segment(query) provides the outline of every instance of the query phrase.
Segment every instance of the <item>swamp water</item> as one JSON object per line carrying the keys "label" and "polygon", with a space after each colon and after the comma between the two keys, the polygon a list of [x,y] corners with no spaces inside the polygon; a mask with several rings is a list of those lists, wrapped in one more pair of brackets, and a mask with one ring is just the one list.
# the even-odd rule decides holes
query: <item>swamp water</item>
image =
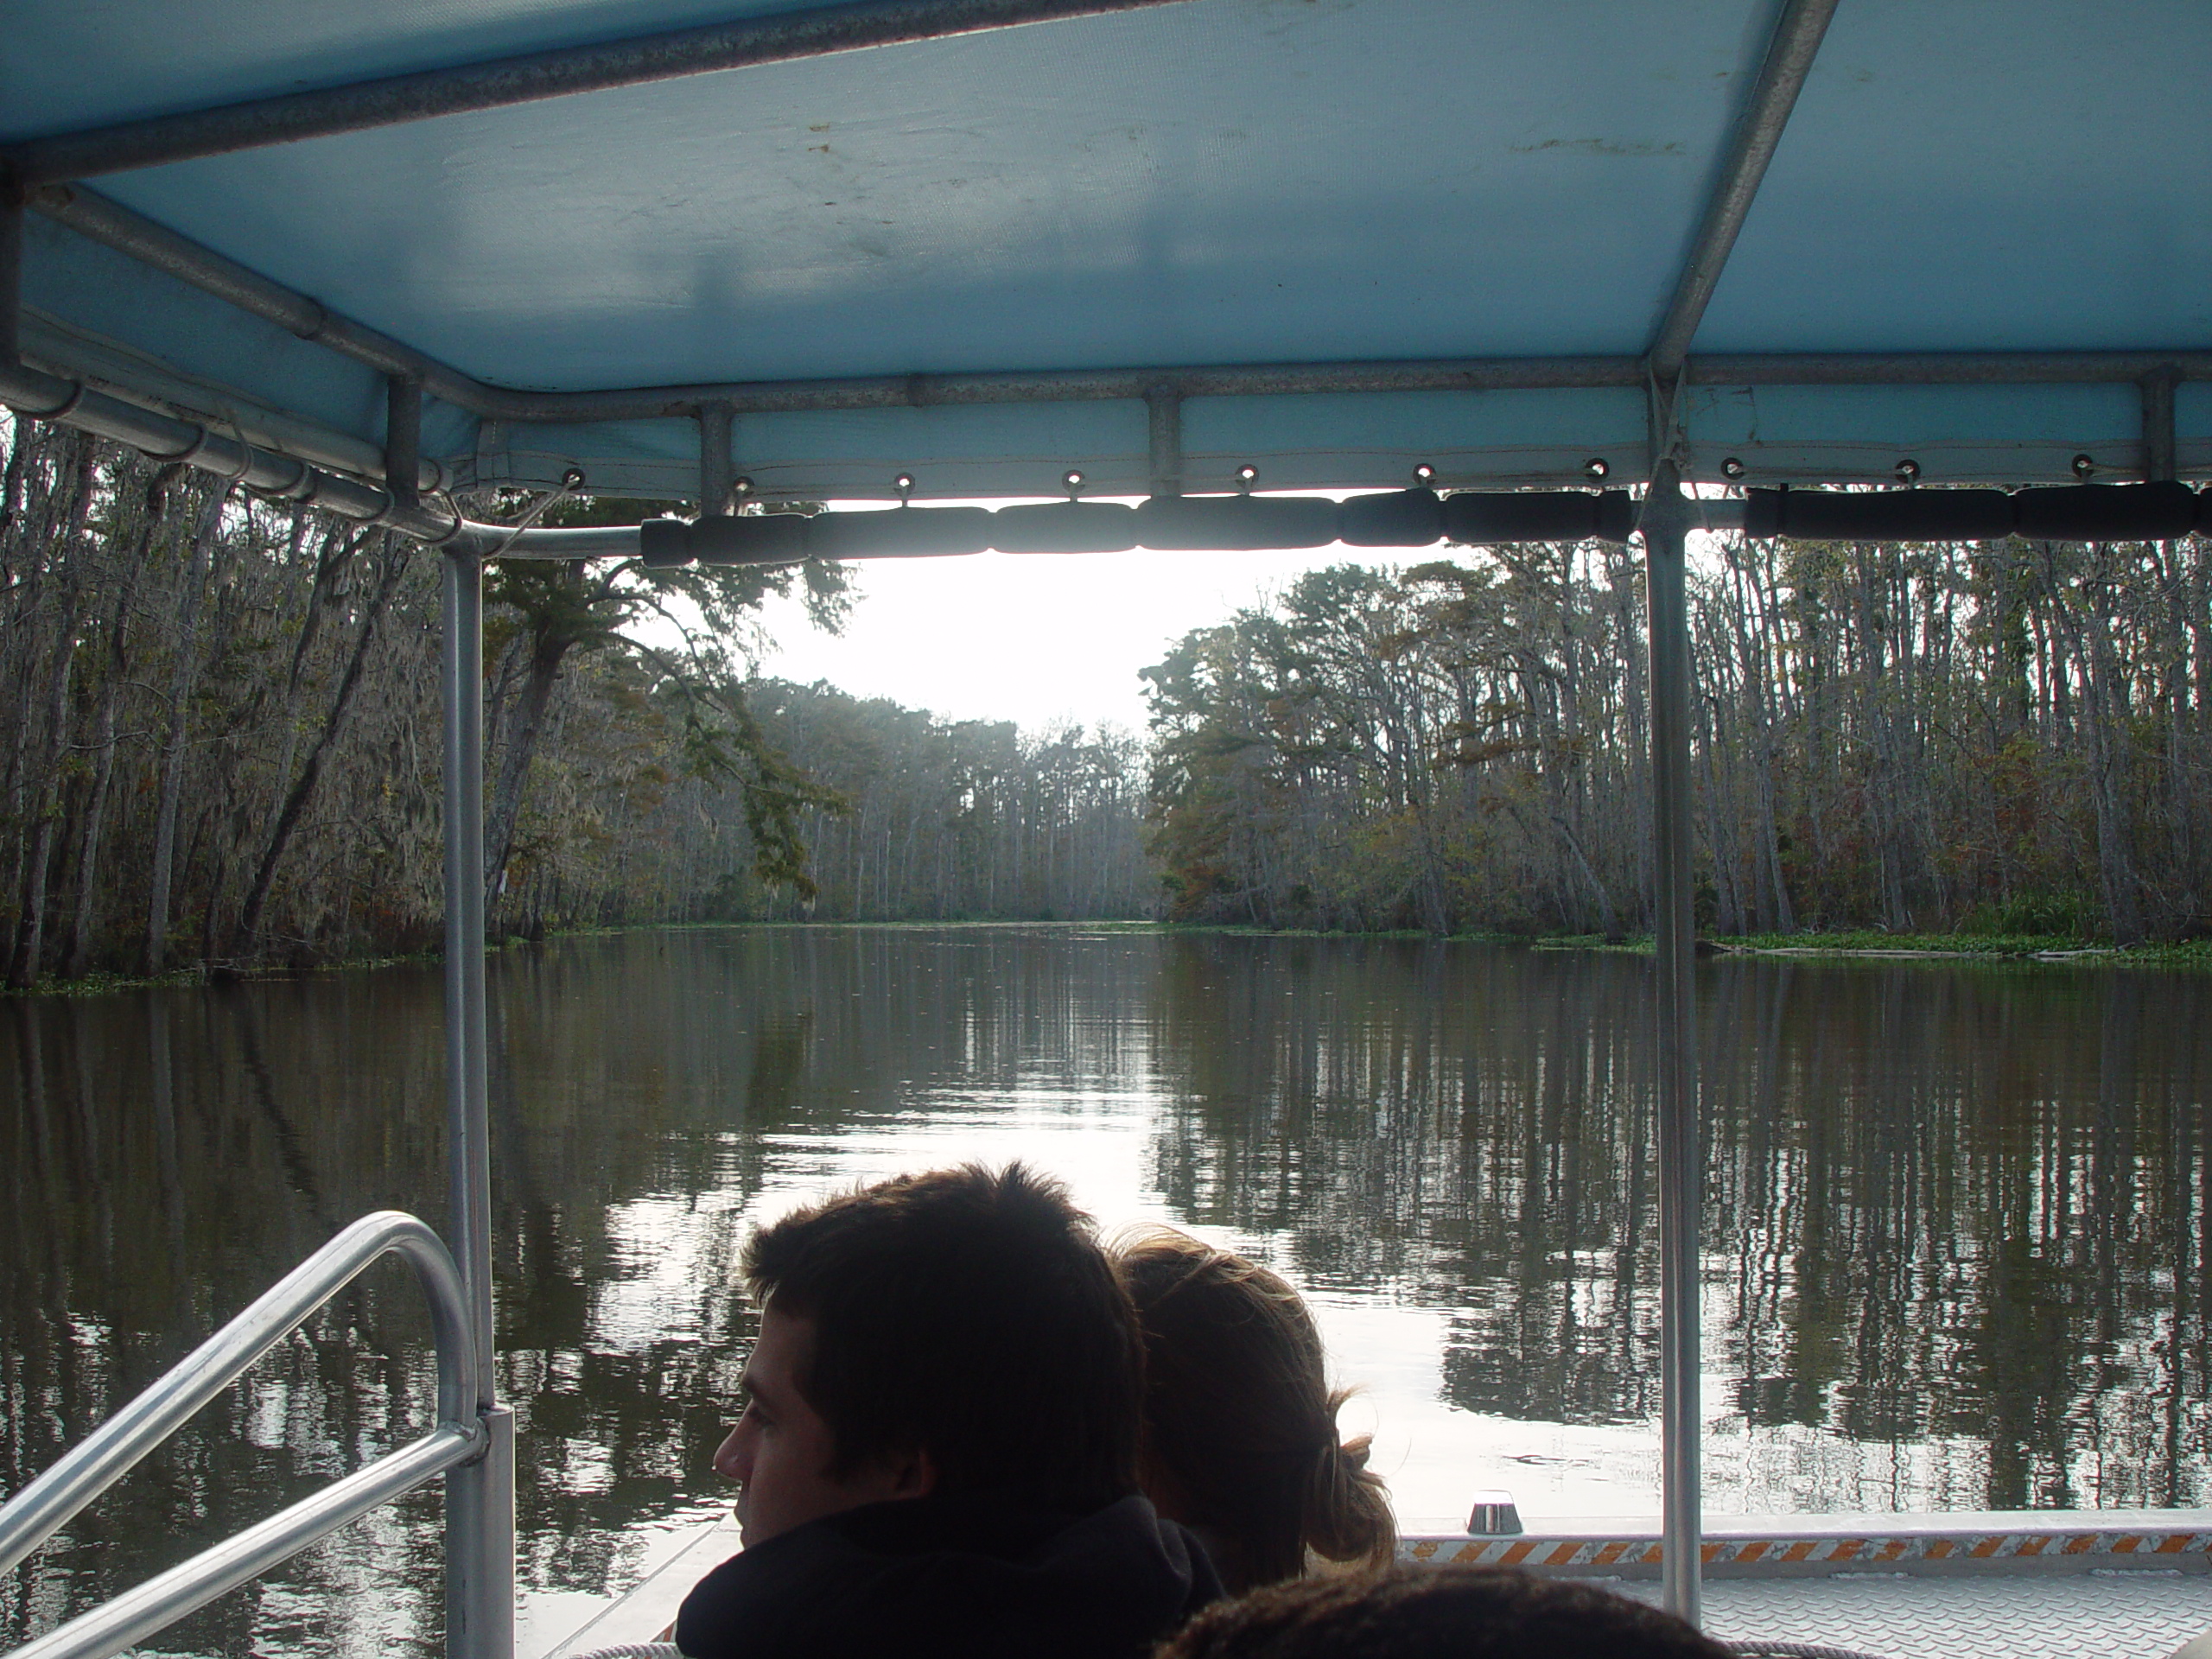
{"label": "swamp water", "polygon": [[[747,1226],[836,1185],[960,1159],[1023,1157],[1061,1175],[1105,1222],[1165,1218],[1264,1258],[1306,1291],[1320,1321],[1408,1525],[1451,1526],[1477,1488],[1511,1489],[1528,1518],[1656,1511],[1656,1306],[1646,958],[1390,940],[1178,936],[1074,927],[703,930],[573,940],[493,958],[493,1105],[502,1392],[518,1412],[524,1633],[552,1631],[728,1500],[709,1468],[751,1329],[727,1281]],[[2212,1083],[2212,976],[2063,966],[1738,960],[1700,964],[1707,1150],[1704,1317],[1708,1508],[1723,1512],[2212,1504],[2205,1098]],[[0,1009],[0,1490],[14,1491],[350,1218],[385,1205],[443,1217],[441,1001],[436,971],[400,968],[295,982],[12,1002]],[[404,1268],[382,1265],[0,1586],[0,1647],[17,1643],[422,1430],[434,1394],[425,1318]],[[436,1489],[365,1521],[149,1644],[179,1654],[435,1652],[441,1617]]]}

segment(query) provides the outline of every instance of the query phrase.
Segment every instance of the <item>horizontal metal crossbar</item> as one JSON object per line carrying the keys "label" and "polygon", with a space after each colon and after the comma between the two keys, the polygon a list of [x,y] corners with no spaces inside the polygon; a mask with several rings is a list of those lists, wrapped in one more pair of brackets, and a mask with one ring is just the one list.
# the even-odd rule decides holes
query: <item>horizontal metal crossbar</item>
{"label": "horizontal metal crossbar", "polygon": [[866,0],[550,50],[279,96],[20,142],[6,149],[5,161],[24,185],[94,176],[313,138],[738,68],[1182,3],[1179,0]]}
{"label": "horizontal metal crossbar", "polygon": [[[558,423],[690,416],[713,404],[740,414],[976,404],[1402,391],[1626,388],[1647,385],[1650,365],[1641,357],[1603,356],[1229,365],[690,384],[578,391],[532,391],[492,385],[328,308],[81,187],[49,187],[31,193],[30,207],[81,234],[378,372],[420,379],[427,394],[484,418],[521,423]],[[1691,357],[1681,370],[1685,384],[1714,385],[1919,385],[2137,383],[2159,375],[2212,381],[2212,351],[2165,352],[1737,354]]]}
{"label": "horizontal metal crossbar", "polygon": [[[38,313],[27,313],[22,319],[21,359],[30,366],[155,412],[230,433],[259,447],[295,457],[340,474],[378,482],[385,477],[386,454],[381,445],[321,422],[277,410],[226,385],[192,375],[86,331],[75,329]],[[451,487],[454,480],[446,463],[434,457],[417,457],[417,493],[431,493]]]}
{"label": "horizontal metal crossbar", "polygon": [[407,1446],[384,1456],[302,1501],[16,1650],[7,1659],[105,1659],[136,1645],[209,1602],[280,1564],[330,1533],[481,1453],[485,1438],[480,1426],[448,1422]]}
{"label": "horizontal metal crossbar", "polygon": [[320,468],[297,457],[269,450],[200,423],[176,419],[96,391],[82,380],[50,375],[25,365],[0,364],[0,402],[23,415],[124,442],[157,460],[177,461],[231,480],[263,495],[300,502],[361,522],[380,524],[433,544],[475,547],[479,530],[495,541],[503,532],[493,526],[473,526],[456,514],[403,505],[383,486]]}
{"label": "horizontal metal crossbar", "polygon": [[416,1476],[412,1484],[462,1456],[448,1456],[449,1436],[460,1436],[463,1452],[481,1440],[476,1403],[479,1360],[471,1338],[459,1275],[447,1248],[424,1223],[404,1212],[386,1211],[365,1216],[338,1234],[0,1509],[0,1573],[11,1568],[114,1483],[373,1262],[388,1254],[400,1255],[413,1268],[429,1304],[437,1358],[440,1431],[395,1457],[443,1458]]}
{"label": "horizontal metal crossbar", "polygon": [[392,338],[339,314],[84,187],[48,186],[29,193],[27,206],[86,237],[312,342],[385,373],[417,378],[430,395],[480,415],[480,403],[497,390]]}
{"label": "horizontal metal crossbar", "polygon": [[1672,297],[1647,353],[1656,379],[1670,383],[1678,375],[1807,78],[1838,0],[1785,0],[1766,55],[1732,138]]}
{"label": "horizontal metal crossbar", "polygon": [[[1145,547],[1179,549],[1317,547],[1336,541],[1378,549],[1626,537],[1632,515],[1623,492],[1403,493],[1354,496],[1340,504],[1321,497],[1162,498],[1135,509],[1100,502],[1001,509],[923,507],[875,512],[659,518],[637,525],[514,530],[395,500],[388,490],[110,397],[75,380],[0,365],[0,399],[26,414],[95,433],[240,482],[262,493],[304,502],[453,550],[507,558],[559,560],[634,556],[661,567],[693,562],[774,564],[805,558],[844,560],[1006,552],[1077,552]],[[2093,485],[2015,492],[1945,489],[1853,492],[1751,490],[1743,500],[1693,500],[1698,526],[1801,539],[1992,540],[2015,535],[2063,540],[2165,539],[2212,528],[2212,497],[2170,481],[2126,486]]]}

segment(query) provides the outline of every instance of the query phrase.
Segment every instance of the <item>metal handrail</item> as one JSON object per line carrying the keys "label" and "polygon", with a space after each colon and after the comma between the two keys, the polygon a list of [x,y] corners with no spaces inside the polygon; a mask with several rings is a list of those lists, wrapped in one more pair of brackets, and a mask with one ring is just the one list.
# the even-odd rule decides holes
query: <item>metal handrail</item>
{"label": "metal handrail", "polygon": [[10,1659],[106,1659],[288,1558],[328,1533],[480,1453],[490,1438],[477,1408],[478,1363],[460,1275],[444,1244],[423,1222],[404,1212],[387,1211],[365,1216],[338,1234],[0,1510],[0,1573],[16,1566],[371,1265],[387,1254],[402,1255],[414,1269],[429,1307],[438,1370],[438,1426],[434,1431],[16,1651]]}

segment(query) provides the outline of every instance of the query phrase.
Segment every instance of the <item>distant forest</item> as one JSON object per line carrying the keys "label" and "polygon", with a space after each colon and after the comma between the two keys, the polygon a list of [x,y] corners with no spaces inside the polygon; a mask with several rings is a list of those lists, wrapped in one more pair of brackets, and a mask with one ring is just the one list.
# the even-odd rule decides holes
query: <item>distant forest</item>
{"label": "distant forest", "polygon": [[[1168,918],[1315,928],[1627,934],[1647,927],[1649,902],[1642,597],[1631,550],[1599,543],[1477,551],[1402,569],[1336,566],[1175,643],[1146,674],[1154,709],[1148,734],[963,721],[752,674],[762,601],[789,592],[833,627],[851,601],[839,567],[645,569],[513,563],[487,576],[487,889],[496,936],[595,925],[757,919]],[[0,524],[0,925],[6,980],[297,965],[434,948],[440,932],[438,556],[399,539],[52,428],[10,422]],[[1701,925],[1722,933],[1853,926],[2061,932],[2133,940],[2202,932],[2212,912],[2212,561],[2204,544],[1816,545],[1735,541],[1694,575]]]}
{"label": "distant forest", "polygon": [[[2212,554],[2201,538],[2169,543],[1940,545],[1796,543],[1734,537],[1692,580],[1700,925],[1722,934],[1852,928],[2101,935],[2123,943],[2200,933],[2212,918]],[[1341,567],[1301,576],[1274,601],[1185,637],[1154,670],[1149,814],[1173,914],[1282,925],[1605,933],[1648,929],[1651,882],[1643,591],[1630,549],[1589,543],[1484,551],[1395,571]]]}

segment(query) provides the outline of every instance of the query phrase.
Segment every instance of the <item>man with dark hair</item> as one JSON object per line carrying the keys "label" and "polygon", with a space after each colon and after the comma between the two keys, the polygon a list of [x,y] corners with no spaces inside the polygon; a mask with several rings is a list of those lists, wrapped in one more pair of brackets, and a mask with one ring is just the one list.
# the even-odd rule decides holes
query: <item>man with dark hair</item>
{"label": "man with dark hair", "polygon": [[1306,1580],[1272,1586],[1203,1613],[1159,1650],[1157,1659],[1730,1659],[1729,1650],[1669,1613],[1587,1585],[1491,1568],[1399,1567],[1376,1577]]}
{"label": "man with dark hair", "polygon": [[741,1483],[738,1514],[745,1550],[702,1580],[678,1614],[676,1643],[695,1659],[880,1659],[887,1656],[974,1656],[976,1659],[1134,1659],[1220,1590],[1197,1544],[1137,1495],[1135,1467],[1141,1395],[1142,1338],[1127,1295],[1084,1217],[1059,1185],[1014,1164],[998,1173],[975,1166],[896,1178],[791,1214],[753,1236],[741,1269],[761,1312],[759,1338],[747,1364],[745,1411],[715,1458],[717,1471]]}

